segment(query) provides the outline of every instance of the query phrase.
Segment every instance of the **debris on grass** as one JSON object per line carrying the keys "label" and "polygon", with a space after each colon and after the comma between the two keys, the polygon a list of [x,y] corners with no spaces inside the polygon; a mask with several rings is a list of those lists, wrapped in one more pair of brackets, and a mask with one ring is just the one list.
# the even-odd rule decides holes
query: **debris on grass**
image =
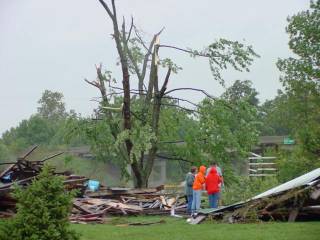
{"label": "debris on grass", "polygon": [[[69,191],[77,189],[79,193],[73,202],[73,208],[69,218],[72,223],[104,223],[107,216],[120,215],[168,215],[173,212],[174,216],[181,216],[174,213],[185,213],[186,209],[186,200],[184,196],[180,197],[172,194],[165,193],[163,185],[155,188],[137,189],[115,187],[109,188],[99,184],[99,188],[86,187],[89,179],[83,176],[72,175],[68,172],[57,173],[54,173],[63,177],[66,190]],[[34,146],[29,150],[22,157],[18,157],[16,162],[10,162],[2,163],[10,166],[0,174],[0,218],[14,217],[16,202],[11,195],[15,185],[26,187],[35,179],[41,171],[46,161],[62,154],[63,152],[55,154],[38,161],[27,159],[38,146]]]}
{"label": "debris on grass", "polygon": [[320,220],[320,167],[310,172],[258,195],[246,201],[233,204],[228,206],[222,207],[216,209],[202,210],[196,218],[191,220],[190,223],[199,223],[206,218],[208,218],[227,223],[247,223],[251,222],[275,220],[280,221],[287,221],[291,222],[296,221],[301,221]]}

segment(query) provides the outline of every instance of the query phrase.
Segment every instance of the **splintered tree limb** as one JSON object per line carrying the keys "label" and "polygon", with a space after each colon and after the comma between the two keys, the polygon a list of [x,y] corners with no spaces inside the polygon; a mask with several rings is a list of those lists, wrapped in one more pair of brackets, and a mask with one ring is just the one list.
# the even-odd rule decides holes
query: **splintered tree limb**
{"label": "splintered tree limb", "polygon": [[19,158],[22,159],[26,159],[37,147],[38,149],[38,145],[33,146],[26,154],[25,154],[21,157]]}
{"label": "splintered tree limb", "polygon": [[157,56],[157,48],[155,45],[154,48],[152,55],[151,67],[150,72],[149,81],[146,98],[145,99],[145,111],[148,104],[149,104],[152,98],[154,88],[155,84],[155,82],[157,79],[157,69],[158,71],[157,64],[157,60],[156,62]]}
{"label": "splintered tree limb", "polygon": [[[124,94],[123,103],[123,125],[124,129],[129,130],[131,129],[131,114],[130,107],[131,103],[130,94],[130,76],[129,72],[128,59],[126,53],[125,55],[125,50],[121,40],[121,34],[119,30],[116,10],[115,1],[111,0],[113,13],[111,14],[110,15],[111,10],[103,0],[99,0],[100,2],[104,7],[108,13],[112,21],[113,25],[113,34],[116,45],[117,50],[120,60],[122,72],[123,79],[122,81]],[[128,156],[130,156],[131,150],[133,145],[130,139],[127,139],[125,142],[126,147]]]}
{"label": "splintered tree limb", "polygon": [[110,9],[106,3],[102,0],[99,0],[99,1],[103,7],[107,12],[110,18],[112,19],[116,18],[115,17],[112,13]]}
{"label": "splintered tree limb", "polygon": [[112,4],[113,14],[116,21],[117,21],[117,16],[116,12],[115,1],[113,0],[111,0]]}
{"label": "splintered tree limb", "polygon": [[[168,69],[165,79],[160,91],[159,92],[158,79],[158,68],[157,55],[158,49],[156,44],[154,52],[155,56],[154,61],[155,72],[154,81],[154,98],[152,118],[152,125],[151,125],[156,137],[158,137],[159,125],[160,114],[162,102],[161,102],[165,92],[170,76],[171,72],[171,68]],[[151,173],[154,161],[158,148],[157,144],[157,140],[153,140],[151,143],[152,145],[148,155],[148,160],[145,167],[144,172],[146,176],[146,182],[149,177]],[[147,186],[147,181],[146,184]]]}
{"label": "splintered tree limb", "polygon": [[171,72],[171,68],[168,68],[167,74],[166,75],[165,80],[162,87],[160,91],[160,97],[163,97],[167,88],[167,86],[170,76]]}
{"label": "splintered tree limb", "polygon": [[[162,98],[165,99],[170,99],[179,101],[186,102],[196,107],[199,107],[199,105],[189,100],[182,98],[169,96],[163,95]],[[117,92],[109,93],[108,96],[123,94],[123,88],[113,86],[109,84],[109,87],[113,89],[120,90],[122,90],[122,92]],[[136,95],[140,95],[139,90],[135,89],[131,89],[130,92],[131,94]],[[146,95],[146,92],[145,89],[141,95]]]}
{"label": "splintered tree limb", "polygon": [[127,43],[130,39],[131,34],[134,26],[133,22],[133,18],[131,15],[131,23],[127,38],[126,37],[126,41]]}
{"label": "splintered tree limb", "polygon": [[202,89],[192,88],[177,88],[170,90],[166,92],[165,91],[165,95],[169,95],[167,94],[177,91],[186,90],[197,91],[202,93],[207,96],[207,97],[211,99],[216,100],[217,98],[210,95],[209,93]]}
{"label": "splintered tree limb", "polygon": [[44,162],[51,159],[63,154],[64,154],[64,152],[60,152],[55,154],[54,154],[45,158],[41,160],[38,161],[40,162]]}
{"label": "splintered tree limb", "polygon": [[194,53],[194,52],[190,50],[177,47],[168,45],[164,45],[162,44],[158,46],[160,47],[171,48],[177,50],[185,52],[191,54],[198,56],[205,57],[211,57],[207,54],[199,53]]}
{"label": "splintered tree limb", "polygon": [[[124,93],[123,94],[123,129],[130,131],[132,126],[131,119],[131,99],[130,82],[129,65],[129,61],[128,56],[126,53],[126,49],[122,40],[121,34],[119,30],[115,2],[114,0],[111,0],[113,13],[111,14],[110,8],[104,6],[103,0],[99,0],[101,4],[105,7],[112,21],[113,25],[113,35],[121,65],[122,75],[122,85]],[[134,173],[135,177],[137,181],[137,186],[140,187],[142,186],[142,175],[136,160],[132,158],[132,161],[127,161],[128,163],[131,162],[131,167]],[[131,152],[133,145],[132,141],[126,138],[125,143],[126,156],[127,160],[131,160],[130,158]]]}
{"label": "splintered tree limb", "polygon": [[186,102],[196,107],[199,107],[199,105],[190,101],[190,100],[185,99],[181,98],[168,96],[165,96],[162,98],[175,100],[179,103],[180,101],[185,102]]}
{"label": "splintered tree limb", "polygon": [[[130,37],[129,34],[127,38],[126,39],[125,26],[125,19],[123,19],[122,30],[122,40],[124,47],[125,50],[128,55],[129,58],[133,66],[135,72],[138,78],[139,82],[143,82],[144,78],[144,76],[142,79],[142,75],[141,73],[137,62],[129,48],[128,43]],[[141,93],[141,90],[139,86],[139,90]],[[131,33],[131,30],[130,31]],[[140,87],[140,84],[139,85]]]}
{"label": "splintered tree limb", "polygon": [[84,79],[85,81],[86,82],[91,85],[97,88],[99,88],[99,86],[97,82],[95,81],[90,81],[86,79]]}
{"label": "splintered tree limb", "polygon": [[144,91],[143,90],[144,80],[146,74],[147,64],[149,60],[149,58],[152,53],[152,49],[153,49],[157,39],[160,35],[164,29],[163,27],[159,32],[154,35],[149,45],[149,47],[146,46],[135,26],[134,31],[135,29],[135,33],[140,42],[145,48],[147,51],[147,53],[145,55],[142,67],[141,75],[140,76],[138,86],[140,92]]}
{"label": "splintered tree limb", "polygon": [[179,157],[165,156],[160,154],[156,154],[157,157],[168,160],[181,161],[192,163],[194,162],[190,160],[189,160]]}
{"label": "splintered tree limb", "polygon": [[[145,100],[145,107],[150,104],[152,95],[152,89],[151,85],[153,85],[154,93],[153,102],[152,117],[151,124],[152,130],[156,137],[158,137],[159,125],[160,114],[161,108],[161,95],[159,94],[158,77],[158,49],[159,39],[157,36],[154,46],[154,50],[152,56],[152,62],[149,81],[149,85],[146,99]],[[151,140],[151,147],[148,155],[148,159],[145,165],[144,171],[145,177],[145,186],[147,186],[149,177],[151,173],[154,162],[155,156],[158,149],[157,144],[157,140]],[[169,70],[169,74],[167,74],[168,78],[164,83],[163,88],[166,88],[170,74],[171,70]]]}
{"label": "splintered tree limb", "polygon": [[[101,73],[102,65],[101,63],[98,67],[96,64],[97,80],[95,81],[88,81],[86,78],[85,80],[87,83],[99,89],[103,103],[104,106],[109,105],[109,103],[107,91],[105,85],[105,76]],[[118,125],[114,122],[114,118],[110,110],[111,109],[101,108],[103,109],[106,116],[111,124],[111,133],[115,140],[116,138],[117,140],[117,135],[119,134],[120,130]]]}
{"label": "splintered tree limb", "polygon": [[162,103],[161,105],[163,106],[174,107],[178,108],[191,113],[191,112],[194,113],[192,112],[196,113],[198,113],[200,112],[194,109],[190,109],[183,107],[179,105],[174,104],[170,104]]}
{"label": "splintered tree limb", "polygon": [[[170,99],[175,100],[179,102],[182,101],[182,102],[186,102],[196,107],[199,107],[199,105],[189,100],[183,98],[168,96],[164,95],[163,97],[162,95],[162,99]],[[123,88],[113,86],[109,85],[109,87],[114,89],[121,90],[122,90],[121,92],[112,92],[107,94],[107,96],[118,95],[123,94],[123,92]],[[145,91],[141,94],[138,91],[140,90],[132,89],[131,88],[130,92],[133,96],[135,95],[146,95],[146,91]],[[97,100],[92,100],[95,101]]]}

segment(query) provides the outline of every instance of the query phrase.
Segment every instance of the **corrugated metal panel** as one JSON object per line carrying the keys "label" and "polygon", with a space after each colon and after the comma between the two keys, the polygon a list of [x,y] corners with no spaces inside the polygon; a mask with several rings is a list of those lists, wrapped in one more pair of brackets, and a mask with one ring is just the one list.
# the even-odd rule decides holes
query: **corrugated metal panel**
{"label": "corrugated metal panel", "polygon": [[320,168],[318,168],[308,173],[294,179],[278,186],[260,194],[252,198],[252,199],[256,199],[265,197],[285,191],[298,187],[306,185],[320,177]]}

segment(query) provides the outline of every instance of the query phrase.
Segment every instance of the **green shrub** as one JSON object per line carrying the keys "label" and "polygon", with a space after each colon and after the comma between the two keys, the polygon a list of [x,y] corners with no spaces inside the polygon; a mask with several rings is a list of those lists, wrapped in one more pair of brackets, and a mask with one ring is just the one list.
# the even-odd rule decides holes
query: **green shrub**
{"label": "green shrub", "polygon": [[237,178],[237,181],[234,182],[230,185],[225,187],[223,191],[222,192],[222,196],[223,205],[226,205],[246,200],[258,194],[278,185],[279,184],[277,178],[273,177],[255,178],[250,178],[246,176],[242,176]]}
{"label": "green shrub", "polygon": [[277,165],[279,170],[278,175],[279,181],[281,182],[285,182],[297,177],[308,172],[320,167],[320,161],[319,156],[303,151],[303,149],[299,147],[297,147],[291,152],[286,152],[284,151],[279,154],[280,155],[278,159],[277,160]]}
{"label": "green shrub", "polygon": [[71,207],[71,203],[73,194],[65,191],[62,179],[63,178],[53,175],[51,168],[47,166],[42,171],[37,180],[34,180],[28,188],[24,189],[18,187],[15,189],[14,196],[17,201],[17,213],[15,217],[4,224],[0,232],[0,239],[3,240],[77,240],[79,238],[75,232],[69,229],[68,215]]}

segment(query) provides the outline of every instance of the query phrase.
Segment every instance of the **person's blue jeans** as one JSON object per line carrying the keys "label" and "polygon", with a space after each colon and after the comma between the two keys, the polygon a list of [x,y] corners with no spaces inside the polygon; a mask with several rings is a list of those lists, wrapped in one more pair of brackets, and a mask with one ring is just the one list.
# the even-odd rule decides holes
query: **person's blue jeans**
{"label": "person's blue jeans", "polygon": [[187,202],[188,200],[187,209],[187,213],[191,213],[193,199],[193,195],[187,195]]}
{"label": "person's blue jeans", "polygon": [[207,195],[209,196],[209,204],[210,208],[217,208],[218,206],[219,192],[216,193]]}
{"label": "person's blue jeans", "polygon": [[191,210],[192,214],[195,213],[197,213],[200,208],[201,202],[201,196],[202,190],[193,190],[193,197],[192,206]]}

